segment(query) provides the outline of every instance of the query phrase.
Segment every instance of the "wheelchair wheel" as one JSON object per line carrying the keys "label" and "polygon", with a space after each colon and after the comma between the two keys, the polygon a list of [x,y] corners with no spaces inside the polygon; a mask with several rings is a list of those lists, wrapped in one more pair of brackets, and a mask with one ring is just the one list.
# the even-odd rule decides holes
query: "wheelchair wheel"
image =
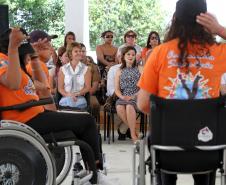
{"label": "wheelchair wheel", "polygon": [[51,154],[46,145],[41,138],[42,137],[35,135],[38,133],[35,133],[26,126],[25,127],[17,124],[8,122],[4,125],[1,121],[0,128],[0,185],[27,185],[25,184],[33,185],[55,185],[55,172],[56,172],[54,160],[51,155]]}
{"label": "wheelchair wheel", "polygon": [[72,146],[67,146],[69,147],[51,147],[50,150],[55,160],[56,170],[56,184],[59,185],[64,181],[70,171],[72,165],[73,159],[73,151]]}
{"label": "wheelchair wheel", "polygon": [[44,185],[46,181],[47,165],[46,167],[45,161],[40,152],[31,145],[30,143],[22,141],[23,140],[18,140],[18,138],[6,137],[2,137],[0,140],[0,157],[1,155],[0,162],[0,184],[6,184],[4,185],[11,184],[19,185],[32,184],[42,184]]}

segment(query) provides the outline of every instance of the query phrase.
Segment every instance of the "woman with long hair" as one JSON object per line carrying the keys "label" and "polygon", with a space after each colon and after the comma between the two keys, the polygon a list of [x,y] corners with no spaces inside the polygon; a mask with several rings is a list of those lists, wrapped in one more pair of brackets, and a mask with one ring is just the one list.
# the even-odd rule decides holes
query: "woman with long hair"
{"label": "woman with long hair", "polygon": [[151,53],[153,49],[161,43],[159,34],[157,34],[159,33],[155,31],[151,31],[148,36],[147,42],[145,47],[142,50],[141,54],[143,65],[145,64],[147,59]]}
{"label": "woman with long hair", "polygon": [[[144,112],[149,113],[150,109],[150,94],[158,96],[162,98],[171,99],[203,99],[219,97],[221,76],[226,70],[226,44],[220,44],[216,43],[214,36],[210,33],[201,25],[196,22],[196,16],[207,11],[207,6],[205,0],[179,0],[176,5],[176,11],[174,14],[171,25],[165,37],[164,43],[154,49],[148,59],[138,85],[140,88],[138,95],[138,108]],[[176,184],[177,175],[171,175],[162,173],[162,180],[163,185],[172,185]],[[193,175],[195,183],[199,185],[208,185],[210,184],[208,175],[202,174],[204,175]]]}

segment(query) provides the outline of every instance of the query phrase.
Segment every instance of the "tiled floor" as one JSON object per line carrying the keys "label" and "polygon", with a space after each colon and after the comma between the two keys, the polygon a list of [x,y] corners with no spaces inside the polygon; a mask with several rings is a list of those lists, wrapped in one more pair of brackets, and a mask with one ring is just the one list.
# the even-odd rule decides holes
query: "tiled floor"
{"label": "tiled floor", "polygon": [[[113,185],[132,185],[132,152],[133,146],[131,141],[129,140],[123,141],[119,141],[116,139],[115,143],[111,143],[110,145],[105,142],[103,142],[103,150],[106,154],[108,170],[108,178],[109,178],[114,182],[120,182],[116,184]],[[192,185],[193,181],[191,175],[179,175],[177,184],[180,185]],[[65,181],[64,181],[63,185],[71,185],[71,180],[72,178],[71,173]],[[149,172],[146,176],[146,185],[150,185],[150,181]],[[219,185],[219,175],[217,178],[216,185]],[[148,155],[146,151],[146,156]]]}

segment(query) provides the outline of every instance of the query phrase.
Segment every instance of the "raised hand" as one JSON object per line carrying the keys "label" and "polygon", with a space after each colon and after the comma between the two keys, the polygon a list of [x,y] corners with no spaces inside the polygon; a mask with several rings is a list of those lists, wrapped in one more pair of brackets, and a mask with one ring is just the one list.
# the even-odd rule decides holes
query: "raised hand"
{"label": "raised hand", "polygon": [[43,39],[40,39],[36,42],[32,44],[33,47],[36,51],[37,52],[48,49],[51,49],[51,45],[47,38]]}
{"label": "raised hand", "polygon": [[24,35],[20,30],[20,28],[12,28],[11,31],[9,38],[9,47],[11,47],[18,48],[24,40],[28,39],[28,36]]}
{"label": "raised hand", "polygon": [[197,16],[196,21],[207,29],[207,31],[213,34],[219,34],[220,30],[221,32],[222,27],[218,22],[218,21],[214,15],[210,13],[206,12],[208,13],[201,13],[201,14]]}

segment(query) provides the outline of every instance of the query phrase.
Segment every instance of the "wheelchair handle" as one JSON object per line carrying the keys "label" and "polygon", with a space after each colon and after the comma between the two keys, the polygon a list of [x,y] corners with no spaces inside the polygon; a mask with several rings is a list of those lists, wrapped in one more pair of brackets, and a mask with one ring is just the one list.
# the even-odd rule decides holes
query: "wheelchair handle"
{"label": "wheelchair handle", "polygon": [[21,111],[23,110],[31,107],[43,105],[50,104],[54,103],[55,101],[53,97],[51,97],[47,98],[41,99],[37,101],[33,100],[25,103],[15,105],[3,107],[0,107],[0,112],[4,111],[13,110],[21,110]]}

